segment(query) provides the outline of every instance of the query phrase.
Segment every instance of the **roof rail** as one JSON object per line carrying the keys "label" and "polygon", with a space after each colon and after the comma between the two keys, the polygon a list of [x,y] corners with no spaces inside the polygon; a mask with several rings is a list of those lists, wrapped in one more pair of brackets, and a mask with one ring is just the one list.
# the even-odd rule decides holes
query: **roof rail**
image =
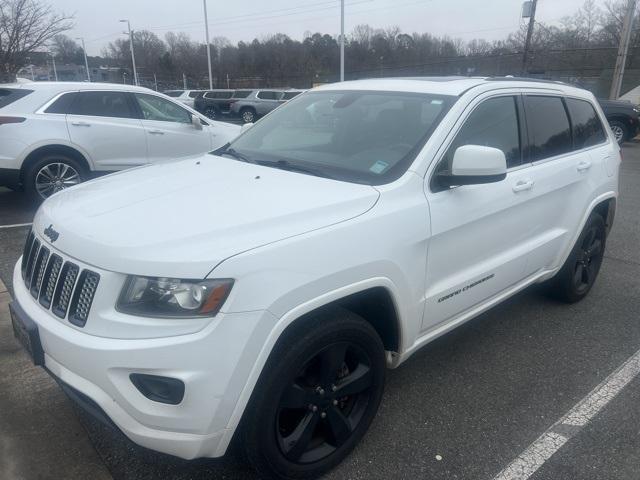
{"label": "roof rail", "polygon": [[520,77],[512,76],[492,76],[490,77],[486,77],[485,80],[490,81],[516,81],[538,83],[542,83],[564,85],[571,86],[565,82],[553,80],[544,79],[536,78]]}

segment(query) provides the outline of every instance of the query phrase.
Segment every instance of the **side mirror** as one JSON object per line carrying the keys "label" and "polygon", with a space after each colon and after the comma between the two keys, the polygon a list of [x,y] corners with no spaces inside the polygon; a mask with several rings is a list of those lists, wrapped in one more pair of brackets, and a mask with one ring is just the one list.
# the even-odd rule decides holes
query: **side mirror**
{"label": "side mirror", "polygon": [[254,125],[253,123],[246,123],[241,126],[240,134],[244,133],[246,131]]}
{"label": "side mirror", "polygon": [[201,120],[197,115],[193,114],[191,116],[191,122],[194,128],[198,130],[202,130],[203,128],[203,126]]}
{"label": "side mirror", "polygon": [[507,168],[506,159],[503,151],[499,149],[491,147],[476,145],[464,145],[456,149],[452,162],[451,171],[442,172],[437,175],[438,182],[445,187],[491,183],[500,182],[506,178]]}

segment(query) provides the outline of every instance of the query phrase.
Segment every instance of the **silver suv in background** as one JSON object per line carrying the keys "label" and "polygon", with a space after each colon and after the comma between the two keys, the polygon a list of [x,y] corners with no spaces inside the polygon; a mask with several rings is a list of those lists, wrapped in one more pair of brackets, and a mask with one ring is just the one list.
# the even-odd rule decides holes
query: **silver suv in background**
{"label": "silver suv in background", "polygon": [[267,114],[282,104],[303,92],[302,90],[297,90],[289,89],[285,90],[277,89],[256,89],[254,90],[236,90],[233,96],[230,111],[233,116],[239,116],[244,123],[252,123],[262,116]]}
{"label": "silver suv in background", "polygon": [[163,92],[167,96],[174,98],[178,101],[194,109],[194,99],[198,97],[204,90],[168,90]]}

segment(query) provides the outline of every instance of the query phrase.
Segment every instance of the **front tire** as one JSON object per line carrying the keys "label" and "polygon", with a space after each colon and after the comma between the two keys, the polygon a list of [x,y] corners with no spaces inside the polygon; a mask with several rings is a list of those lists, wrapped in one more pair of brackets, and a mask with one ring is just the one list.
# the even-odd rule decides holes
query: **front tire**
{"label": "front tire", "polygon": [[243,123],[254,123],[257,117],[256,112],[251,108],[246,108],[241,110],[240,114],[241,120],[242,118]]}
{"label": "front tire", "polygon": [[560,271],[548,283],[549,294],[557,299],[569,303],[574,303],[583,299],[590,291],[597,277],[603,260],[606,243],[606,226],[603,217],[599,214],[594,212],[590,216],[570,254]]}
{"label": "front tire", "polygon": [[242,432],[247,457],[264,478],[287,479],[315,478],[337,465],[350,453],[366,432],[377,411],[383,392],[386,366],[384,347],[375,330],[362,318],[344,309],[335,308],[316,315],[290,331],[276,346],[253,393]]}
{"label": "front tire", "polygon": [[64,154],[53,153],[43,155],[25,171],[24,178],[24,189],[28,196],[37,201],[42,201],[57,192],[78,184],[88,179],[88,173],[84,165],[77,160]]}
{"label": "front tire", "polygon": [[217,120],[219,116],[219,113],[217,108],[213,107],[207,107],[204,111],[204,115],[213,120]]}

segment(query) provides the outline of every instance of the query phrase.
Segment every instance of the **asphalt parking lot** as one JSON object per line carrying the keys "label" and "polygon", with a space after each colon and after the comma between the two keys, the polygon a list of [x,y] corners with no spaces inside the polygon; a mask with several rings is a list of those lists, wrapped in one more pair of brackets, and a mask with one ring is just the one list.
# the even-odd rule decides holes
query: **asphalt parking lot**
{"label": "asphalt parking lot", "polygon": [[[530,288],[426,347],[401,367],[389,372],[383,404],[372,428],[356,451],[338,468],[329,475],[329,479],[493,479],[631,357],[640,349],[640,143],[626,145],[621,175],[621,192],[615,224],[609,239],[601,273],[590,295],[583,302],[568,306],[545,298],[538,288]],[[580,426],[565,431],[567,441],[548,458],[539,452],[523,460],[534,458],[540,468],[529,476],[505,473],[502,479],[531,478],[535,480],[603,479],[638,480],[640,470],[640,376],[628,375],[625,383]],[[236,452],[223,459],[187,462],[145,450],[77,411],[83,431],[70,438],[56,437],[56,442],[75,444],[77,456],[67,455],[61,460],[79,467],[93,458],[76,445],[92,445],[113,479],[251,479],[255,476]],[[35,208],[16,193],[0,189],[0,277],[11,290],[11,269],[21,253],[28,226],[6,226],[30,222]],[[59,406],[61,401],[51,379],[40,378],[37,389],[32,382],[36,369],[26,369],[13,375],[14,381],[23,382],[24,396],[39,395],[37,404]],[[45,436],[56,427],[55,417],[41,422],[47,411],[41,408],[23,419],[25,429]],[[17,478],[63,478],[42,476],[26,468]],[[25,356],[14,344],[10,358]],[[75,420],[65,415],[59,419],[66,425]],[[0,412],[5,400],[0,393]],[[33,455],[30,450],[16,454]]]}

